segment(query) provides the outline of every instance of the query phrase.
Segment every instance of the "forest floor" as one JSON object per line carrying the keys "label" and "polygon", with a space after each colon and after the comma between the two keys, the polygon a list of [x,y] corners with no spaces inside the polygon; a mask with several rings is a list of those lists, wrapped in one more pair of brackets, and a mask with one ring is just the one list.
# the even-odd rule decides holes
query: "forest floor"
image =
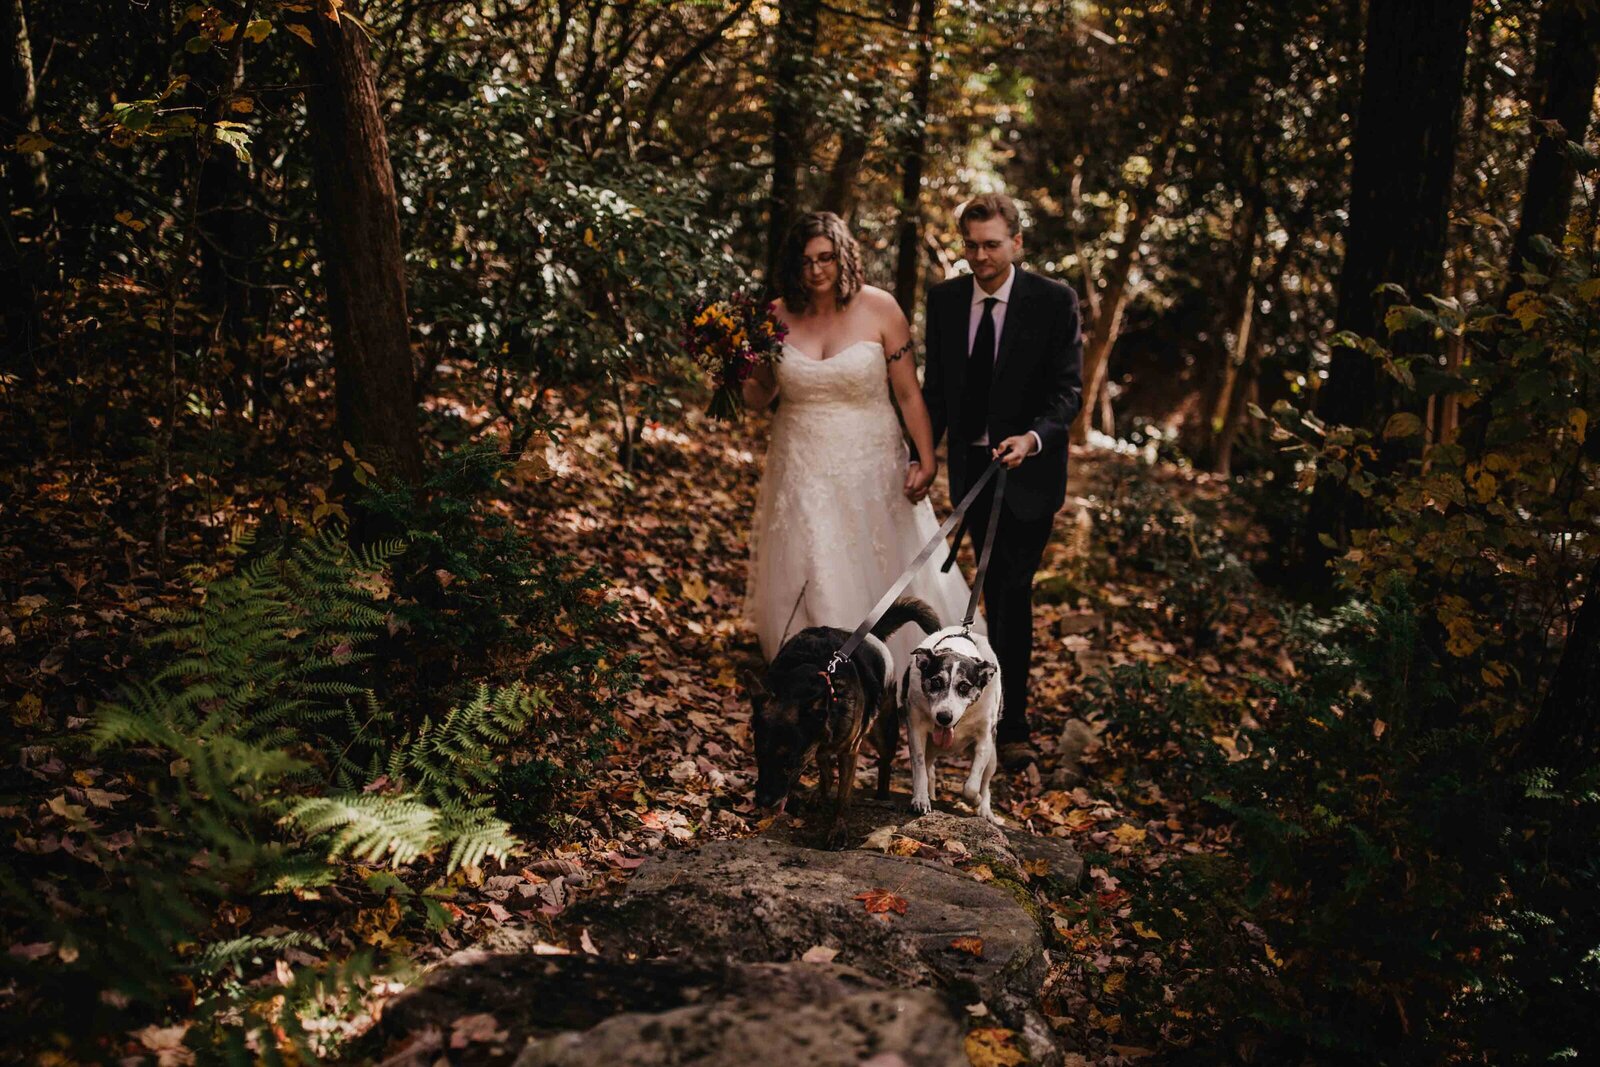
{"label": "forest floor", "polygon": [[[1269,597],[1258,590],[1220,608],[1216,641],[1196,652],[1163,602],[1163,577],[1116,565],[1091,517],[1137,480],[1152,480],[1179,502],[1205,499],[1220,506],[1243,557],[1259,539],[1216,479],[1100,447],[1074,451],[1070,495],[1037,581],[1033,716],[1040,766],[996,780],[996,808],[1012,827],[1068,840],[1088,861],[1079,899],[1053,903],[1048,922],[1051,969],[1044,983],[1046,1015],[1087,1062],[1116,1062],[1183,1047],[1189,1027],[1180,1008],[1152,1033],[1130,1025],[1120,1003],[1130,975],[1141,974],[1146,989],[1184,962],[1189,946],[1156,932],[1174,925],[1153,918],[1135,891],[1176,858],[1227,846],[1228,821],[1164,793],[1145,769],[1159,755],[1104,743],[1093,675],[1121,665],[1147,664],[1199,685],[1225,702],[1242,699],[1245,678],[1292,673]],[[750,803],[754,772],[745,678],[761,669],[759,649],[740,620],[748,526],[760,477],[765,421],[731,429],[692,418],[684,429],[647,425],[635,472],[618,472],[612,429],[575,417],[573,428],[522,492],[533,534],[550,549],[570,554],[606,573],[625,612],[612,639],[639,660],[641,685],[628,696],[621,722],[626,736],[572,816],[555,857],[577,861],[598,874],[578,894],[605,892],[630,876],[640,857],[769,829]],[[542,917],[508,905],[485,907],[471,918],[485,926],[534,922]],[[959,791],[960,762],[943,767],[942,796]],[[1075,719],[1094,731],[1086,753],[1067,727]],[[909,773],[903,748],[896,764],[895,789],[904,792]],[[1230,753],[1238,738],[1224,728],[1213,741]],[[940,515],[950,507],[942,476],[934,499]],[[859,796],[870,795],[870,774],[862,772]]]}
{"label": "forest floor", "polygon": [[[559,922],[564,912],[625,885],[648,856],[769,830],[750,803],[754,773],[745,678],[761,667],[753,636],[740,623],[748,524],[760,476],[765,420],[729,428],[690,415],[680,427],[647,424],[632,473],[617,467],[613,427],[573,411],[569,431],[519,468],[506,506],[542,547],[599,569],[623,611],[606,639],[637,659],[640,684],[625,697],[615,749],[529,854],[452,875],[451,926],[427,932],[403,917],[392,896],[318,931],[333,954],[372,946],[423,969],[488,938],[516,929],[539,953],[584,952]],[[1259,589],[1221,606],[1214,639],[1197,649],[1170,608],[1164,576],[1119,564],[1092,516],[1108,514],[1131,484],[1153,482],[1177,503],[1209,501],[1226,519],[1237,552],[1248,559],[1260,541],[1219,482],[1174,466],[1098,448],[1074,452],[1069,500],[1039,575],[1033,696],[1038,768],[996,779],[995,806],[1010,826],[1068,842],[1087,861],[1080,893],[1051,902],[1043,920],[1048,966],[1039,1003],[1077,1062],[1110,1063],[1173,1052],[1189,1041],[1192,1014],[1159,1008],[1192,969],[1210,966],[1191,956],[1181,913],[1157,915],[1141,890],[1178,858],[1226,848],[1231,829],[1216,812],[1162,792],[1150,765],[1163,753],[1132,750],[1108,734],[1097,674],[1121,665],[1150,665],[1202,687],[1248,720],[1245,679],[1292,674],[1270,597]],[[4,680],[11,694],[84,690],[64,682],[79,670],[109,678],[128,662],[127,637],[176,594],[42,559],[33,565],[10,538],[9,564],[23,573],[0,639],[15,646],[19,633],[31,655],[11,661]],[[115,785],[36,747],[27,770],[47,792],[115,805]],[[333,1043],[360,1037],[406,987],[406,981],[381,981],[370,986],[357,1014],[340,1011],[319,1023]],[[42,804],[6,808],[21,849],[70,845],[59,811]],[[28,522],[73,533],[74,514],[100,506],[80,482],[42,503]],[[446,1037],[454,1046],[504,1053],[505,1031],[475,1012]],[[40,697],[13,698],[12,720],[25,727],[41,716]],[[62,718],[69,731],[83,729],[91,702],[81,694]],[[60,634],[64,653],[33,657],[48,632]],[[1222,724],[1213,740],[1226,753],[1236,753],[1237,735]],[[952,796],[960,764],[944,767],[943,795]],[[993,1062],[1014,1062],[1001,1029]],[[896,762],[896,789],[906,789],[904,754]],[[949,509],[942,476],[935,499],[940,514]]]}

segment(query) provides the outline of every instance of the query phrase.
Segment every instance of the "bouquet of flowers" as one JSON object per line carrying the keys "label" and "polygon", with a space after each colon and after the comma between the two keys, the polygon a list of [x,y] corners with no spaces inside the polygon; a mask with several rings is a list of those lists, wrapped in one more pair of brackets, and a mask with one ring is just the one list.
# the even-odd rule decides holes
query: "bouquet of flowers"
{"label": "bouquet of flowers", "polygon": [[759,303],[742,292],[727,298],[700,304],[689,315],[684,332],[684,348],[689,357],[713,381],[714,391],[707,413],[713,418],[726,421],[738,418],[743,412],[742,385],[760,366],[772,366],[779,361],[786,328],[773,314],[771,305]]}

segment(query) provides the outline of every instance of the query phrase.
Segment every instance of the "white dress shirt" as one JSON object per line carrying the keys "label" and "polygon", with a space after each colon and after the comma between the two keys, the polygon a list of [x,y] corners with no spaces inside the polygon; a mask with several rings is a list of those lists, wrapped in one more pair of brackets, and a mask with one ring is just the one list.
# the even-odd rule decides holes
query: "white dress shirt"
{"label": "white dress shirt", "polygon": [[[969,355],[974,345],[983,313],[985,300],[991,298],[998,301],[993,306],[992,314],[997,351],[991,355],[991,365],[998,352],[999,343],[1002,336],[1010,296],[1017,277],[1017,269],[1011,265],[1004,280],[994,293],[985,292],[981,285],[974,279],[972,298],[969,315],[968,350]],[[987,431],[970,444],[974,446],[988,448],[992,447],[990,436]],[[1032,452],[1036,453],[1042,449],[1042,443],[1037,434],[1030,430],[1034,443]]]}

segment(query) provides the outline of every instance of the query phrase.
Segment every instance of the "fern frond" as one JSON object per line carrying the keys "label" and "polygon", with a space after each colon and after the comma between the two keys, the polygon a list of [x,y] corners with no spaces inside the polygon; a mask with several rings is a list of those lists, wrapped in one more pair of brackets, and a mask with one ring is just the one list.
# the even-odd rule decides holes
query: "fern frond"
{"label": "fern frond", "polygon": [[283,821],[311,838],[332,836],[326,847],[330,860],[346,855],[359,860],[378,861],[388,858],[397,863],[407,863],[428,852],[439,843],[438,812],[411,796],[392,796],[341,794],[333,796],[310,798],[297,803]]}

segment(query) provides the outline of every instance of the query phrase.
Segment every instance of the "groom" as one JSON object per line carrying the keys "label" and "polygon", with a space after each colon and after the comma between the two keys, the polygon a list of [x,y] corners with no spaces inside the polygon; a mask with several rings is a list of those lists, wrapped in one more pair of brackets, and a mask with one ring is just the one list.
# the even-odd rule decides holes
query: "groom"
{"label": "groom", "polygon": [[[970,274],[946,281],[929,289],[926,311],[927,346],[923,391],[936,445],[949,428],[948,464],[952,500],[959,501],[995,457],[1009,469],[990,567],[982,591],[989,638],[1001,667],[1003,710],[998,732],[1000,759],[1008,770],[1022,769],[1036,760],[1027,718],[1029,671],[1033,643],[1032,583],[1066,491],[1069,429],[1080,408],[1082,342],[1078,299],[1072,287],[1016,267],[1023,245],[1017,206],[1004,194],[974,196],[957,214]],[[971,507],[965,526],[978,552],[986,532],[995,483],[992,479]],[[932,479],[908,477],[909,494],[920,500]]]}

